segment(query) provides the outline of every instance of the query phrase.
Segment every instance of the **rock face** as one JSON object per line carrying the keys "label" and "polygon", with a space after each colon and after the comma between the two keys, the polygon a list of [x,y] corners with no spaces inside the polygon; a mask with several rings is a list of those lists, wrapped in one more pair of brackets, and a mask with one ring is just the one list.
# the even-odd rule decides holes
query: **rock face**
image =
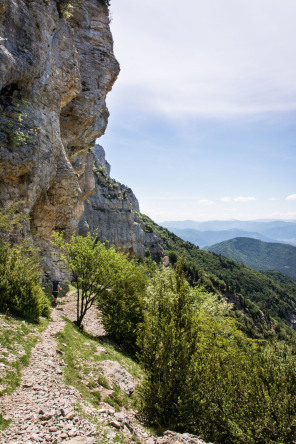
{"label": "rock face", "polygon": [[94,191],[84,202],[84,214],[79,224],[79,232],[83,235],[88,231],[97,233],[100,241],[108,241],[117,248],[133,257],[140,257],[145,254],[146,248],[150,250],[152,257],[161,256],[163,253],[158,236],[153,232],[147,232],[139,217],[139,203],[131,189],[121,184],[110,178],[110,166],[105,159],[105,153],[102,147],[97,144],[92,152],[90,151],[86,158],[86,170],[88,173],[84,175],[95,182]]}
{"label": "rock face", "polygon": [[57,260],[50,242],[53,230],[62,231],[69,235],[80,227],[80,233],[97,230],[101,241],[107,240],[134,256],[142,256],[147,248],[159,255],[161,251],[156,233],[146,233],[136,213],[139,209],[138,203],[131,190],[110,179],[110,165],[106,162],[104,150],[98,145],[91,151],[95,144],[95,140],[104,133],[109,114],[104,101],[119,73],[119,66],[113,54],[113,42],[109,27],[108,9],[103,0],[56,0],[2,0],[0,7],[0,203],[5,206],[10,202],[21,202],[21,207],[30,217],[30,231],[36,244],[40,248],[46,274],[52,278],[63,279],[63,274],[56,265]]}
{"label": "rock face", "polygon": [[[105,99],[119,72],[119,66],[113,54],[113,42],[109,27],[108,9],[103,0],[56,0],[2,0],[0,6],[0,201],[3,206],[11,202],[22,202],[21,207],[30,217],[30,229],[36,244],[40,248],[47,274],[60,279],[55,256],[50,243],[52,230],[64,230],[68,235],[76,230],[84,209],[83,201],[96,189],[96,195],[91,204],[87,203],[89,226],[92,231],[97,223],[103,240],[107,239],[137,256],[142,254],[144,247],[135,246],[135,236],[140,243],[144,237],[134,214],[130,213],[130,202],[138,210],[137,202],[129,189],[122,190],[124,197],[118,200],[104,196],[106,188],[110,188],[109,179],[110,168],[102,156],[100,148],[94,150],[94,154],[88,151],[94,147],[96,139],[104,133],[109,113],[106,107]],[[105,167],[104,173],[95,176],[92,170],[94,162]],[[114,228],[124,210],[127,228]],[[102,191],[98,191],[99,175],[102,183]]]}

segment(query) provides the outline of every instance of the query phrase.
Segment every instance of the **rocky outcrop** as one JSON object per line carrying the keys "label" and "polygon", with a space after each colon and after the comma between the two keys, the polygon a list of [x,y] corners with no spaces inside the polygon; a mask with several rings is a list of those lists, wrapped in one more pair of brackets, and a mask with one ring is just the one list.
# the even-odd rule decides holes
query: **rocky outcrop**
{"label": "rocky outcrop", "polygon": [[130,189],[110,179],[110,165],[106,162],[104,151],[98,144],[94,147],[96,139],[104,133],[109,115],[105,100],[119,72],[119,66],[113,54],[113,42],[109,27],[108,8],[103,0],[2,0],[0,7],[0,202],[4,206],[11,202],[21,202],[21,207],[31,217],[27,228],[40,250],[46,274],[52,278],[64,279],[64,275],[57,265],[58,260],[50,243],[53,230],[65,232],[68,236],[79,228],[81,233],[97,231],[101,241],[108,241],[134,257],[142,256],[148,247],[154,256],[162,254],[157,235],[146,231],[138,216],[139,206],[136,198]]}
{"label": "rocky outcrop", "polygon": [[87,231],[96,232],[100,241],[108,241],[117,248],[133,257],[140,257],[144,255],[146,250],[149,249],[153,257],[162,256],[163,252],[157,234],[146,229],[139,216],[139,203],[131,189],[124,185],[117,182],[109,177],[110,166],[105,159],[105,154],[103,149],[100,145],[96,145],[94,150],[89,152],[86,158],[85,176],[88,180],[94,180],[95,184],[95,190],[84,202],[84,214],[79,224],[79,230],[80,234],[86,234]]}
{"label": "rocky outcrop", "polygon": [[0,7],[0,197],[3,206],[12,201],[22,201],[23,210],[31,216],[30,225],[35,241],[40,248],[48,273],[54,275],[56,271],[54,256],[49,243],[52,230],[64,230],[69,233],[76,229],[83,210],[83,202],[93,190],[95,182],[84,177],[88,149],[94,146],[95,139],[104,133],[108,117],[105,99],[119,72],[119,66],[113,54],[113,42],[109,27],[108,7],[101,0],[86,0],[78,3],[63,0],[65,17],[60,17],[61,11],[54,0],[3,0]]}

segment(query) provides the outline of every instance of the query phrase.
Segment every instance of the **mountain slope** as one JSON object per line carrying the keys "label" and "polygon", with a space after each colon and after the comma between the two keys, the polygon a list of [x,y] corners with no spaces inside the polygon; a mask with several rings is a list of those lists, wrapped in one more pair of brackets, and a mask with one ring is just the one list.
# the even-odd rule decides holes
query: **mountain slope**
{"label": "mountain slope", "polygon": [[201,250],[189,242],[183,240],[165,228],[158,225],[145,215],[140,216],[147,229],[155,231],[161,240],[163,248],[172,263],[179,257],[183,255],[186,261],[186,273],[189,281],[194,285],[202,284],[208,291],[217,292],[234,305],[233,315],[240,322],[242,330],[253,337],[263,337],[268,338],[276,333],[280,338],[295,337],[291,329],[295,327],[296,319],[296,284],[281,282],[263,274],[231,259],[209,252]]}
{"label": "mountain slope", "polygon": [[257,239],[253,239],[246,237],[239,237],[219,243],[206,248],[206,250],[222,255],[235,260],[257,270],[276,270],[289,276],[296,280],[296,247],[289,245],[278,243],[273,243],[263,242]]}

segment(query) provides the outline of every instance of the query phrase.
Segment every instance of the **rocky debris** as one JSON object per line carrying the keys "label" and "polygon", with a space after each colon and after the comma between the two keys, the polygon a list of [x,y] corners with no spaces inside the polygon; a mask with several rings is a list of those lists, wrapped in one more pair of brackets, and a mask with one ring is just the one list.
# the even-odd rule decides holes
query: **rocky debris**
{"label": "rocky debris", "polygon": [[85,437],[77,437],[75,438],[70,440],[64,441],[64,444],[90,444],[92,443],[92,439]]}
{"label": "rocky debris", "polygon": [[0,398],[0,409],[5,418],[12,418],[12,423],[0,436],[0,442],[19,444],[41,442],[58,443],[77,436],[88,436],[88,444],[95,443],[96,428],[92,423],[78,415],[73,408],[74,403],[82,399],[80,394],[75,388],[62,384],[61,367],[56,350],[55,334],[63,329],[65,323],[54,310],[52,314],[53,319],[46,330],[41,335],[41,340],[33,350],[30,365],[23,372],[22,384],[15,391],[12,395],[6,395]]}
{"label": "rocky debris", "polygon": [[153,442],[156,444],[182,444],[180,443],[189,444],[205,444],[205,442],[196,436],[187,433],[181,434],[170,431],[165,431],[163,437],[158,438]]}
{"label": "rocky debris", "polygon": [[135,388],[135,383],[134,379],[130,373],[121,366],[118,362],[109,360],[105,360],[100,362],[100,368],[102,369],[103,375],[111,385],[114,383],[129,396],[134,392]]}
{"label": "rocky debris", "polygon": [[[93,309],[88,310],[83,320],[83,325],[86,330],[93,335],[98,337],[106,335],[103,325],[102,325],[98,310],[94,306]],[[62,315],[72,321],[76,321],[76,302],[75,297],[76,293],[74,290],[68,297],[60,300],[64,305],[58,306],[57,309],[61,308]],[[104,347],[98,347],[97,353],[99,354],[105,351]]]}

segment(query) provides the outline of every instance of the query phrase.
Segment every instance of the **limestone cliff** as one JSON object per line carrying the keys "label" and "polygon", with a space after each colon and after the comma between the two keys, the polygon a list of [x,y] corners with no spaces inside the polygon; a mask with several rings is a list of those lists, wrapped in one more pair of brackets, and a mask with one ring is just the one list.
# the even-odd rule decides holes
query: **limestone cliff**
{"label": "limestone cliff", "polygon": [[[98,186],[90,168],[92,154],[88,154],[90,148],[94,148],[95,140],[105,132],[108,116],[105,100],[119,72],[119,66],[113,54],[113,42],[109,27],[108,8],[103,0],[42,0],[1,0],[0,7],[0,198],[2,206],[12,201],[22,201],[23,210],[31,216],[30,228],[36,243],[41,251],[47,273],[52,276],[56,274],[55,258],[49,241],[53,230],[63,230],[69,234],[76,230],[84,209],[83,202]],[[133,247],[136,255],[142,249]],[[111,220],[103,222],[112,225]]]}
{"label": "limestone cliff", "polygon": [[147,232],[138,215],[139,209],[139,204],[132,190],[110,178],[110,165],[106,162],[103,148],[97,144],[92,152],[90,151],[87,156],[86,161],[88,173],[85,176],[90,179],[92,173],[95,184],[95,191],[84,202],[85,211],[79,225],[80,233],[83,234],[88,231],[97,232],[98,236],[101,241],[108,241],[116,247],[133,257],[139,257],[144,255],[146,249],[150,250],[152,256],[158,256],[162,255],[162,249],[157,235],[153,232]]}

